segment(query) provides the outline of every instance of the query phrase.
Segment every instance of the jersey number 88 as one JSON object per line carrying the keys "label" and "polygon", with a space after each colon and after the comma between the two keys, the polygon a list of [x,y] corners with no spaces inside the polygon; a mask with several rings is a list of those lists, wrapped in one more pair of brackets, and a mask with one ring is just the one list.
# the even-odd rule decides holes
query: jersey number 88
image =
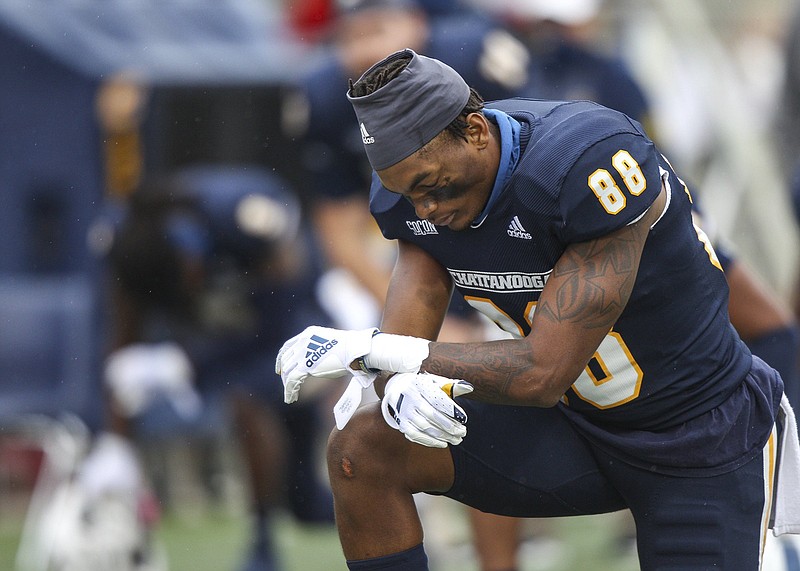
{"label": "jersey number 88", "polygon": [[[594,171],[588,178],[588,185],[594,193],[607,213],[614,215],[623,210],[626,205],[626,197],[608,170],[600,168]],[[612,156],[612,165],[622,178],[624,184],[630,194],[638,197],[646,188],[646,180],[637,161],[633,158],[627,150],[622,149]]]}

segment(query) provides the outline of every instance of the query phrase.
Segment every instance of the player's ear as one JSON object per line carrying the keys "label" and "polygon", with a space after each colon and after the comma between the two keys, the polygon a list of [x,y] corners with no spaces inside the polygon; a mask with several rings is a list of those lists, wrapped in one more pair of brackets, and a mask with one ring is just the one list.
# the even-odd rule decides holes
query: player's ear
{"label": "player's ear", "polygon": [[467,114],[466,119],[467,126],[465,132],[467,139],[470,143],[475,145],[479,148],[483,148],[488,145],[490,132],[489,129],[489,122],[482,113],[474,112]]}

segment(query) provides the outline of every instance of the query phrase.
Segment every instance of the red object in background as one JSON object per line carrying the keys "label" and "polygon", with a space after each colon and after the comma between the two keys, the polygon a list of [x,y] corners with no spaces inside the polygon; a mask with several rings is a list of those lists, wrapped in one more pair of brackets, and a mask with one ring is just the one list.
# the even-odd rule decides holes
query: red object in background
{"label": "red object in background", "polygon": [[311,41],[316,41],[326,32],[335,15],[335,8],[333,0],[289,0],[286,8],[290,25],[295,32],[302,40]]}
{"label": "red object in background", "polygon": [[32,440],[13,436],[0,438],[0,485],[6,485],[18,491],[33,489],[44,460],[44,453],[40,445]]}

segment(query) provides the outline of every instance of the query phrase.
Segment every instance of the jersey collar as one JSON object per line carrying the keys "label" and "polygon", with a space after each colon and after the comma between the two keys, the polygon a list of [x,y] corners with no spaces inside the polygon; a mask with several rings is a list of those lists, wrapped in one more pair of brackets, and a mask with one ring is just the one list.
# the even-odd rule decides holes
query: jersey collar
{"label": "jersey collar", "polygon": [[485,221],[498,197],[499,197],[516,166],[520,155],[520,136],[521,126],[519,122],[509,115],[500,110],[484,108],[483,112],[486,117],[497,125],[500,132],[501,154],[496,179],[487,204],[481,213],[471,224],[471,228],[477,228]]}

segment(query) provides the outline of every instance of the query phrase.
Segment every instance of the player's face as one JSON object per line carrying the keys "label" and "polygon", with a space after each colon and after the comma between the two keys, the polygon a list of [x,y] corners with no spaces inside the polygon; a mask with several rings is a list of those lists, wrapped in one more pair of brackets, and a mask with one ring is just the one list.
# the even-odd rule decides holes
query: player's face
{"label": "player's face", "polygon": [[413,206],[418,217],[439,226],[447,226],[453,230],[464,230],[477,218],[486,204],[495,180],[499,158],[496,145],[488,143],[494,138],[489,135],[489,126],[482,114],[470,114],[467,141],[453,137],[447,133],[442,133],[424,148],[398,163],[377,173],[385,187],[389,190],[403,195]]}

